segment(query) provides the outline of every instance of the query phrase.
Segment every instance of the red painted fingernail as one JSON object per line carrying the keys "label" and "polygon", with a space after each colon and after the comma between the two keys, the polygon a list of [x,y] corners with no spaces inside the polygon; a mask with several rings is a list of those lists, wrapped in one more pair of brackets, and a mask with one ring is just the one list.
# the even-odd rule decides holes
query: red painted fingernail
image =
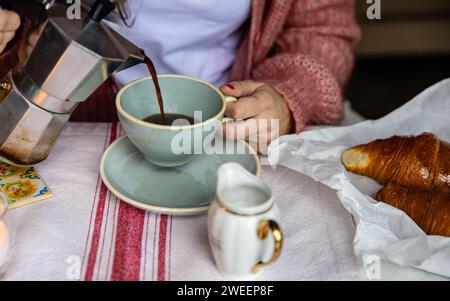
{"label": "red painted fingernail", "polygon": [[232,90],[235,90],[235,86],[231,84],[227,84],[226,86]]}

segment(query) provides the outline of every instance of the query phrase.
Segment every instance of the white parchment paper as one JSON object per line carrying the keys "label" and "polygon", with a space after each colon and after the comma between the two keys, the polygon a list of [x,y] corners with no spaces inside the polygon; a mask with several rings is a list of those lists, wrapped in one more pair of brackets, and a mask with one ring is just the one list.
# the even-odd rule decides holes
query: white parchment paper
{"label": "white parchment paper", "polygon": [[347,172],[341,162],[341,154],[347,148],[381,138],[386,138],[396,135],[416,135],[426,132],[434,133],[442,140],[450,142],[450,78],[434,85],[394,112],[376,121],[367,121],[344,127],[330,127],[304,132],[298,135],[283,136],[269,147],[269,162],[274,165],[279,164],[307,175],[318,181],[323,183],[336,190],[339,198],[344,206],[353,216],[357,227],[354,242],[355,253],[362,258],[366,265],[371,264],[375,258],[389,260],[400,265],[415,267],[450,278],[450,238],[435,236],[428,236],[403,212],[386,204],[377,202],[373,196],[382,187],[370,178]]}

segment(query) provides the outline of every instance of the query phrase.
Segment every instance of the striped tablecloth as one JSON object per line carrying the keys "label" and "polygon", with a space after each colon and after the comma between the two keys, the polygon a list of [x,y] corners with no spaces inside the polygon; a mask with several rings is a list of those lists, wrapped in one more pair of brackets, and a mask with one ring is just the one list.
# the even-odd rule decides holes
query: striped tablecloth
{"label": "striped tablecloth", "polygon": [[[216,271],[208,244],[206,215],[191,217],[174,217],[141,211],[122,202],[110,193],[99,177],[99,162],[106,147],[124,133],[119,124],[106,124],[72,123],[67,126],[48,160],[36,167],[54,193],[54,198],[7,212],[8,224],[13,235],[13,246],[8,270],[0,279],[5,280],[222,280]],[[354,255],[352,248],[354,229],[351,216],[341,205],[334,191],[302,175],[281,167],[274,170],[267,166],[262,168],[261,178],[270,184],[281,212],[285,243],[282,255],[278,262],[265,270],[260,280],[279,280],[366,279],[365,272]]]}

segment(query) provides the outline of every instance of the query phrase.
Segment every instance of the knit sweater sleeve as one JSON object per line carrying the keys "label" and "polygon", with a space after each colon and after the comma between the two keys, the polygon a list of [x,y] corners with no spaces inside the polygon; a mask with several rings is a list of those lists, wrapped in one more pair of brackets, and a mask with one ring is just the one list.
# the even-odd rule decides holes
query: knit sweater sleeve
{"label": "knit sweater sleeve", "polygon": [[252,72],[252,78],[272,85],[286,100],[295,120],[295,131],[300,132],[307,124],[330,124],[340,122],[342,115],[342,88],[349,76],[353,65],[354,48],[360,36],[360,31],[354,17],[354,0],[299,0],[293,2],[288,19],[276,40],[270,57],[259,62]]}

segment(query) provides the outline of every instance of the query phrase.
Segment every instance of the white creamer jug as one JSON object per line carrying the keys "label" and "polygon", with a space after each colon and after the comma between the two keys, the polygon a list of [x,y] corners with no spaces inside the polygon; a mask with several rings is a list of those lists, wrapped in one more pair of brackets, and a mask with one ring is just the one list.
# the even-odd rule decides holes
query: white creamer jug
{"label": "white creamer jug", "polygon": [[282,231],[279,226],[279,211],[273,200],[270,188],[255,176],[236,163],[228,163],[221,166],[218,171],[218,179],[216,196],[210,207],[208,223],[209,239],[218,272],[226,278],[234,280],[246,280],[256,278],[263,267],[275,262],[281,254],[283,239]]}

